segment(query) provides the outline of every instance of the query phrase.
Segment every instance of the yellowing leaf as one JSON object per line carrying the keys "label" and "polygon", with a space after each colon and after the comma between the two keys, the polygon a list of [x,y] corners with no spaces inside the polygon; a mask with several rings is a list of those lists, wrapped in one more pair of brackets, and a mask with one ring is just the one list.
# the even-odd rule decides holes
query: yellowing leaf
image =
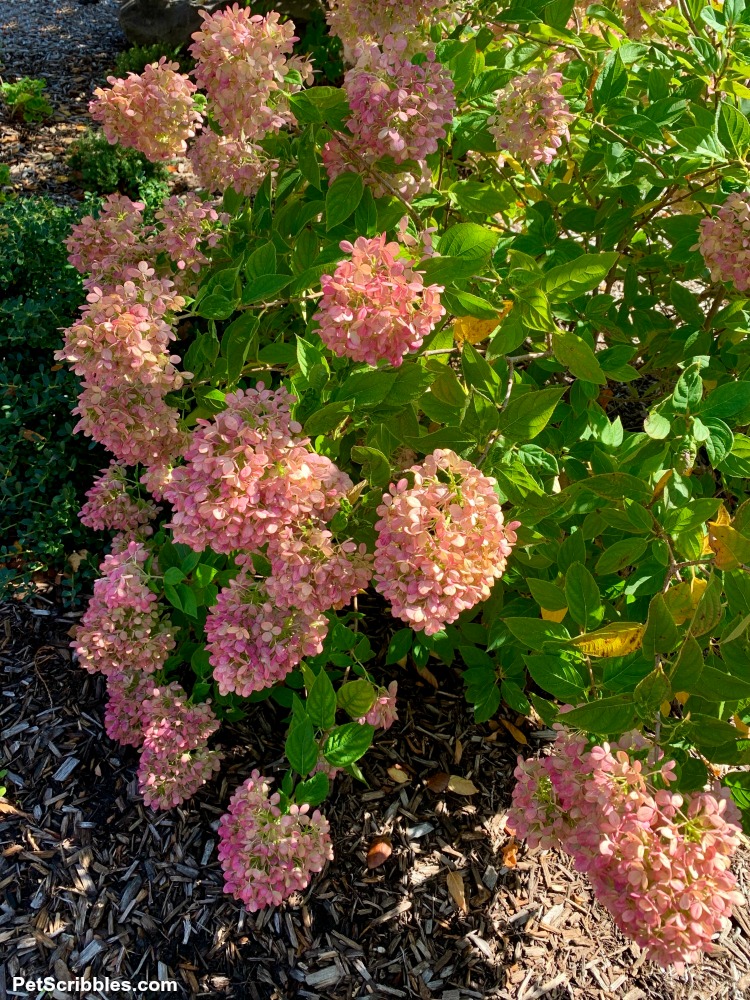
{"label": "yellowing leaf", "polygon": [[675,699],[680,705],[684,705],[687,701],[690,696],[688,692],[676,692],[675,695]]}
{"label": "yellowing leaf", "polygon": [[736,713],[733,718],[735,725],[742,735],[746,738],[750,733],[750,729]]}
{"label": "yellowing leaf", "polygon": [[660,708],[661,715],[666,718],[668,717],[671,711],[671,703],[669,700],[665,700],[665,701],[661,703]]}
{"label": "yellowing leaf", "polygon": [[451,775],[447,785],[447,789],[455,794],[466,796],[476,794],[479,790],[471,780],[459,776]]}
{"label": "yellowing leaf", "polygon": [[447,886],[451,897],[457,908],[464,913],[468,912],[468,907],[466,899],[463,877],[459,871],[450,871],[447,875]]}
{"label": "yellowing leaf", "polygon": [[617,657],[626,655],[640,648],[644,630],[644,625],[622,622],[615,622],[595,631],[572,638],[568,643],[583,653],[598,657]]}
{"label": "yellowing leaf", "polygon": [[718,521],[708,523],[710,547],[715,554],[715,565],[718,570],[733,570],[750,563],[750,540],[728,524],[722,523]]}
{"label": "yellowing leaf", "polygon": [[694,577],[689,581],[683,581],[671,587],[663,596],[668,609],[672,616],[676,625],[682,625],[692,617],[707,586],[707,580],[700,578]]}
{"label": "yellowing leaf", "polygon": [[523,745],[528,745],[528,740],[522,731],[512,723],[506,719],[500,718],[500,722],[514,738],[517,742]]}
{"label": "yellowing leaf", "polygon": [[561,623],[568,611],[567,607],[564,607],[559,610],[551,610],[543,608],[541,610],[541,616],[543,620],[557,623]]}
{"label": "yellowing leaf", "polygon": [[673,474],[673,470],[670,469],[661,476],[653,491],[651,503],[654,503],[662,494],[666,486]]}
{"label": "yellowing leaf", "polygon": [[731,525],[731,517],[723,503],[721,504],[717,513],[715,521],[713,523],[721,525]]}
{"label": "yellowing leaf", "polygon": [[454,324],[454,336],[456,344],[460,347],[467,342],[473,345],[479,343],[491,335],[498,326],[503,314],[498,314],[498,319],[484,319],[468,316],[457,317]]}

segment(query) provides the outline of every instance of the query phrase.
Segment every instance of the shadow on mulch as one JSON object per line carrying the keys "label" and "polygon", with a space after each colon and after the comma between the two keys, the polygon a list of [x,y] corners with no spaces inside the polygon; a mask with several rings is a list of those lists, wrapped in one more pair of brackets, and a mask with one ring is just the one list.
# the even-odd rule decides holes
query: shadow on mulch
{"label": "shadow on mulch", "polygon": [[[443,669],[439,691],[405,669],[398,672],[400,720],[363,760],[369,788],[340,777],[328,812],[337,858],[306,892],[282,908],[250,914],[223,893],[215,829],[232,791],[256,766],[269,775],[281,764],[284,725],[269,702],[255,707],[242,725],[222,728],[218,740],[228,752],[218,781],[197,795],[188,808],[156,813],[142,807],[135,784],[136,752],[108,741],[102,726],[104,683],[71,663],[67,633],[75,618],[13,603],[0,608],[0,660],[4,706],[0,712],[0,744],[11,806],[0,804],[0,955],[8,956],[0,998],[11,988],[12,976],[177,981],[180,995],[262,1000],[416,997],[421,999],[604,1000],[611,997],[740,1000],[750,988],[750,923],[741,911],[714,955],[681,980],[644,963],[640,949],[624,940],[592,898],[586,882],[552,852],[525,856],[511,868],[504,825],[517,749],[503,729],[474,726],[463,701],[460,681]],[[479,790],[468,797],[429,789],[443,787],[439,771],[470,779]],[[380,836],[390,837],[393,853],[381,867],[367,870],[367,848]],[[748,897],[747,855],[742,855],[737,873]],[[396,764],[408,780],[396,781]]]}

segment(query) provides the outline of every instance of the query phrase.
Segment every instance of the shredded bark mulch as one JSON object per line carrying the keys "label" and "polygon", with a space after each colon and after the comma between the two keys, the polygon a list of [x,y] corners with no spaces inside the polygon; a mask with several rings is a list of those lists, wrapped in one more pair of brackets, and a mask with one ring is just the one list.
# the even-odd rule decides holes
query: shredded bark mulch
{"label": "shredded bark mulch", "polygon": [[[7,768],[8,799],[0,802],[0,956],[8,956],[1,998],[14,975],[177,980],[181,996],[214,996],[255,1000],[378,998],[548,1000],[739,999],[750,995],[750,920],[741,909],[713,955],[681,977],[656,969],[618,931],[592,897],[586,881],[553,851],[530,855],[513,845],[504,829],[519,744],[506,727],[474,726],[464,702],[457,673],[430,663],[438,689],[411,667],[398,670],[400,720],[363,760],[367,788],[341,776],[325,810],[332,824],[336,858],[303,895],[281,908],[251,914],[224,893],[215,830],[232,790],[256,767],[268,775],[281,768],[284,712],[265,701],[240,724],[223,726],[217,739],[227,754],[218,780],[186,806],[166,813],[145,809],[136,792],[137,752],[110,742],[102,728],[104,681],[81,670],[71,661],[68,632],[76,619],[36,599],[37,607],[11,603],[0,608],[0,767]],[[741,887],[750,898],[748,853],[742,852],[737,867]],[[461,795],[447,787],[448,774],[469,781],[478,791]],[[546,733],[524,730],[532,751],[543,744]],[[367,852],[389,855],[381,866],[368,869]]]}

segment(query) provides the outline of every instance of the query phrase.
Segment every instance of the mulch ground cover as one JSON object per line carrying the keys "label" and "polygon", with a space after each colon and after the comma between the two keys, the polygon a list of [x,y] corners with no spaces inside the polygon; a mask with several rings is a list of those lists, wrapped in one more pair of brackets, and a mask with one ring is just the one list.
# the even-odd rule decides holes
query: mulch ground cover
{"label": "mulch ground cover", "polygon": [[[529,748],[522,747],[504,726],[474,726],[464,704],[458,673],[430,662],[432,678],[420,676],[412,666],[398,668],[400,720],[363,760],[367,787],[340,776],[327,810],[337,857],[306,891],[282,908],[250,914],[223,892],[215,829],[232,791],[254,768],[271,775],[281,764],[285,713],[268,702],[254,707],[243,722],[222,727],[217,741],[226,754],[220,777],[186,806],[164,813],[145,809],[136,793],[137,752],[109,741],[102,728],[104,683],[71,661],[68,632],[76,620],[38,598],[36,607],[11,603],[0,607],[0,767],[7,767],[8,801],[0,806],[0,956],[7,957],[1,1000],[15,975],[177,980],[181,996],[214,996],[262,1000],[414,997],[426,1000],[501,998],[522,1000],[682,998],[736,1000],[750,995],[750,920],[741,908],[713,956],[681,978],[654,968],[637,947],[623,939],[580,878],[557,853],[515,851],[504,828],[516,755],[543,746],[547,733],[524,728]],[[750,898],[748,855],[743,852],[737,865],[741,886]],[[388,858],[376,868],[367,868],[368,851]]]}

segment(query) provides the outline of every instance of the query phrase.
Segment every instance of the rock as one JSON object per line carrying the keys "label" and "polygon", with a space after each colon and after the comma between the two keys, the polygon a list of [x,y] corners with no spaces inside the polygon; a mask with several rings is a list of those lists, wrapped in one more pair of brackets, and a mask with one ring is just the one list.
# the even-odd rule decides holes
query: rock
{"label": "rock", "polygon": [[120,6],[119,19],[122,30],[131,44],[146,46],[160,43],[169,49],[188,44],[192,33],[200,29],[201,22],[199,11],[204,8],[210,12],[226,5],[226,0],[214,0],[214,2],[200,2],[200,0],[123,0]]}
{"label": "rock", "polygon": [[[198,12],[203,9],[212,12],[228,5],[228,0],[122,0],[119,13],[120,25],[130,43],[143,46],[161,43],[167,48],[187,45],[193,32],[199,30],[202,20]],[[283,19],[290,18],[298,25],[309,20],[316,0],[280,0],[273,8],[280,12]]]}

